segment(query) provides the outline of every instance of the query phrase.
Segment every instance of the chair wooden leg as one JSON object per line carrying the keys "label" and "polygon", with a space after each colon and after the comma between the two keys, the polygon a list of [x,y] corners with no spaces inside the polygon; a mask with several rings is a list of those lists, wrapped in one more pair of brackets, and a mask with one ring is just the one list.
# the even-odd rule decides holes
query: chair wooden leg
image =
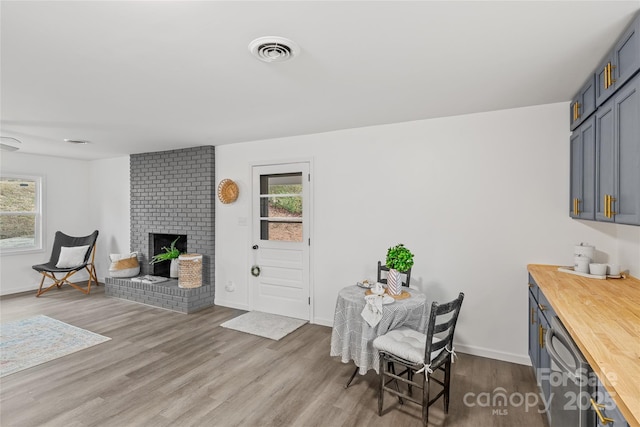
{"label": "chair wooden leg", "polygon": [[354,371],[350,377],[347,383],[344,388],[348,388],[358,372],[359,368],[357,365]]}
{"label": "chair wooden leg", "polygon": [[89,274],[89,278],[87,290],[87,294],[91,293],[90,292],[92,282],[96,282],[95,283],[97,287],[98,283],[96,272],[93,264],[89,264],[86,268]]}
{"label": "chair wooden leg", "polygon": [[[60,280],[56,277],[54,273],[42,272],[41,271],[42,277],[41,281],[39,287],[39,288],[36,294],[36,298],[52,289],[54,287],[60,288],[62,284]],[[53,283],[43,290],[42,289],[43,283],[46,278],[53,280]]]}
{"label": "chair wooden leg", "polygon": [[422,409],[423,423],[425,427],[428,425],[429,411],[429,388],[430,382],[429,377],[429,373],[425,371],[424,374],[424,379],[422,405]]}
{"label": "chair wooden leg", "polygon": [[378,405],[378,416],[382,416],[384,388],[385,378],[385,366],[383,354],[380,354],[379,371],[379,376],[380,382],[379,382]]}
{"label": "chair wooden leg", "polygon": [[36,297],[38,297],[43,293],[42,290],[43,283],[46,277],[43,273],[42,275],[42,278],[40,283],[39,288],[36,294]]}
{"label": "chair wooden leg", "polygon": [[445,363],[444,382],[444,411],[447,415],[449,406],[450,386],[451,366],[451,362],[450,360]]}
{"label": "chair wooden leg", "polygon": [[[396,375],[395,366],[393,362],[389,361],[388,364],[388,371],[395,375]],[[397,379],[392,380],[394,381],[395,387],[397,392],[400,393],[399,385]],[[403,399],[398,394],[398,399],[400,404],[403,405],[404,403]]]}

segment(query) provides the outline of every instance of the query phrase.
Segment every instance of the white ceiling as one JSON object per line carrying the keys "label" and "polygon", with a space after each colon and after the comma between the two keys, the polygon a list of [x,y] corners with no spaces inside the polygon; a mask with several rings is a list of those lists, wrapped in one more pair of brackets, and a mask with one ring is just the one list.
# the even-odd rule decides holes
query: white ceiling
{"label": "white ceiling", "polygon": [[[1,39],[1,135],[16,137],[22,141],[21,152],[85,159],[94,159],[202,145],[216,145],[567,101],[574,94],[640,8],[640,1],[318,1],[106,1],[4,1],[0,1]],[[267,64],[251,56],[247,46],[255,37],[278,35],[294,40],[301,48],[301,55],[289,62]],[[91,145],[76,146],[63,142],[64,138],[91,140]]]}

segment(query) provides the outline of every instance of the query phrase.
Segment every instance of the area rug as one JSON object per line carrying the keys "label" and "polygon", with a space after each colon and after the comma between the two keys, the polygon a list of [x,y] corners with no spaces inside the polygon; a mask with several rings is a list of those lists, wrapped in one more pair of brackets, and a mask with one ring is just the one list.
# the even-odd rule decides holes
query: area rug
{"label": "area rug", "polygon": [[278,341],[306,323],[308,321],[277,315],[255,311],[251,311],[220,324],[223,327],[255,335]]}
{"label": "area rug", "polygon": [[110,338],[70,325],[43,315],[37,316],[0,325],[0,378],[8,375],[61,357],[98,344],[110,340]]}

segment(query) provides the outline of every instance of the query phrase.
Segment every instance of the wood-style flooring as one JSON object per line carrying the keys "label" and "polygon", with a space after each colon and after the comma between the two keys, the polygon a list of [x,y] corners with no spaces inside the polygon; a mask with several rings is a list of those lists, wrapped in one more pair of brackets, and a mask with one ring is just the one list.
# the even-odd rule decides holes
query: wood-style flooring
{"label": "wood-style flooring", "polygon": [[[243,312],[225,307],[212,307],[194,314],[187,315],[104,296],[104,286],[99,286],[88,296],[68,287],[52,291],[38,298],[32,293],[0,297],[1,321],[5,322],[41,314],[110,337],[110,341],[0,379],[0,423],[1,427],[20,426],[370,426],[421,426],[420,407],[408,402],[402,405],[388,394],[385,399],[385,414],[380,418],[377,413],[377,376],[374,371],[357,377],[348,389],[343,388],[354,367],[329,356],[331,328],[307,324],[281,340],[275,341],[219,327],[221,323]],[[531,367],[460,354],[453,368],[451,404],[449,414],[445,416],[441,400],[430,408],[430,426],[471,427],[496,426],[545,427],[546,421],[538,406],[527,408],[519,397],[531,399],[538,393]],[[493,398],[501,392],[512,400],[504,406]]]}

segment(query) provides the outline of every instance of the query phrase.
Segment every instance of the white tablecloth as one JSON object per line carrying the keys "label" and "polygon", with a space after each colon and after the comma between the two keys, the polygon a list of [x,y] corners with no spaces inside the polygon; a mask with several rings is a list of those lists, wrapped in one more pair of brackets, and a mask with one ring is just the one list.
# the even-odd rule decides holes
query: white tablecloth
{"label": "white tablecloth", "polygon": [[423,332],[422,328],[426,326],[429,314],[426,305],[426,296],[418,290],[403,287],[402,289],[411,293],[411,297],[388,304],[383,306],[383,317],[375,327],[370,327],[360,314],[365,306],[364,289],[354,285],[342,289],[339,293],[337,300],[332,333],[330,356],[340,356],[343,363],[349,363],[352,359],[359,368],[359,372],[362,376],[370,369],[379,370],[379,359],[378,354],[373,348],[373,341],[376,337],[400,326],[404,325]]}

